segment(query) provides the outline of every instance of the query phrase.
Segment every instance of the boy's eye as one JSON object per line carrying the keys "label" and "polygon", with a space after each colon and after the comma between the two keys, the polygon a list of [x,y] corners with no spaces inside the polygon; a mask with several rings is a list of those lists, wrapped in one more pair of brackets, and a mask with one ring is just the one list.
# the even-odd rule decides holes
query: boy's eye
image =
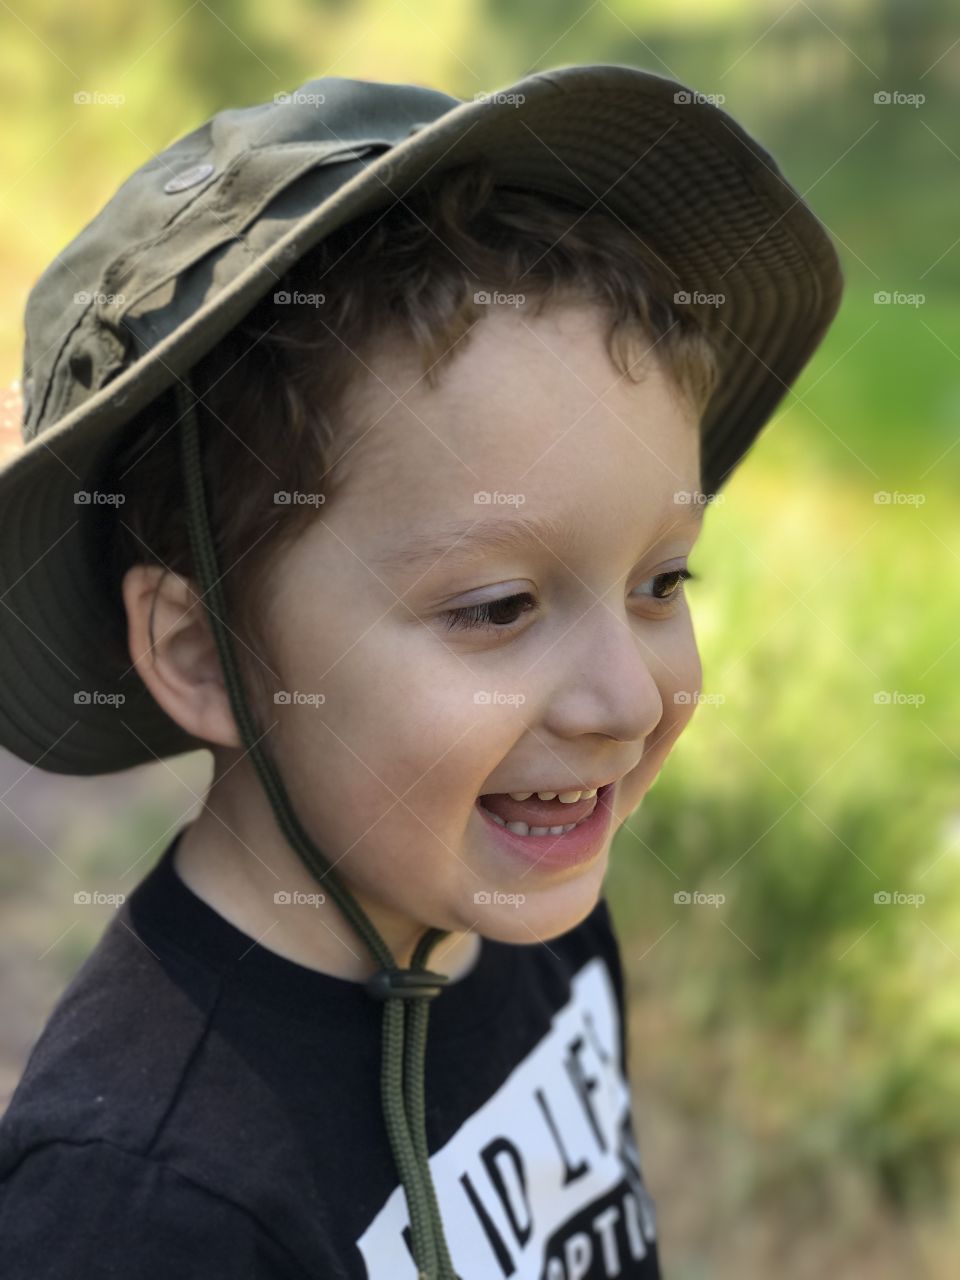
{"label": "boy's eye", "polygon": [[490,626],[503,630],[509,630],[519,618],[513,616],[523,602],[530,601],[534,608],[537,604],[530,592],[521,592],[493,601],[477,605],[449,610],[443,615],[447,620],[447,629],[485,627]]}
{"label": "boy's eye", "polygon": [[696,577],[688,568],[679,568],[659,574],[648,580],[657,583],[666,581],[668,585],[672,584],[672,588],[667,595],[662,596],[654,595],[654,599],[670,602],[677,598],[682,593],[683,583]]}
{"label": "boy's eye", "polygon": [[[442,616],[447,619],[447,629],[493,628],[503,632],[514,629],[521,616],[532,608],[536,609],[536,601],[530,592],[522,592],[478,605],[448,610]],[[666,594],[654,594],[650,598],[663,605],[669,606],[680,596],[684,582],[697,576],[684,567],[656,575],[647,581],[657,584],[655,591],[665,588]]]}

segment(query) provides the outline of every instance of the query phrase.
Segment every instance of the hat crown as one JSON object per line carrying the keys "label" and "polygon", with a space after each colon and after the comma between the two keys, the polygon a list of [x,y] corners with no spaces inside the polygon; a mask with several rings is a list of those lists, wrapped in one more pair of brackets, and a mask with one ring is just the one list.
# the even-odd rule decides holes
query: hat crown
{"label": "hat crown", "polygon": [[22,382],[24,398],[23,439],[29,441],[90,398],[232,282],[258,254],[272,247],[310,207],[328,198],[340,185],[424,124],[461,105],[459,98],[416,85],[324,77],[310,80],[267,103],[222,110],[138,167],[38,278],[27,298]]}

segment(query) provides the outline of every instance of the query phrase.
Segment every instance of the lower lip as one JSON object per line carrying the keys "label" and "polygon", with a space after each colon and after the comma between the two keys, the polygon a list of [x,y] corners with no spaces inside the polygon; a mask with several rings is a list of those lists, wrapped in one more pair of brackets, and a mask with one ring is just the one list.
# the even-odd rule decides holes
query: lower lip
{"label": "lower lip", "polygon": [[598,789],[597,802],[590,816],[567,833],[555,836],[521,836],[496,823],[478,799],[476,805],[484,822],[505,852],[526,864],[528,868],[546,872],[564,869],[590,861],[600,852],[606,840],[612,821],[611,800],[616,783]]}

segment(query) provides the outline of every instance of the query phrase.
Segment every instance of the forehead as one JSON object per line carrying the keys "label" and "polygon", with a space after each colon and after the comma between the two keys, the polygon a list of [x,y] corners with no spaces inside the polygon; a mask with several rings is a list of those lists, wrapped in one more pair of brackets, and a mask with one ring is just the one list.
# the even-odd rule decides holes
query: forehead
{"label": "forehead", "polygon": [[[399,541],[386,543],[371,555],[371,563],[381,571],[421,573],[440,561],[447,568],[475,560],[492,553],[543,548],[553,550],[568,550],[581,539],[580,530],[565,518],[549,515],[491,514],[452,522],[429,521],[409,531]],[[647,530],[647,541],[651,543],[674,534],[696,536],[703,522],[705,507],[701,503],[676,504],[674,510],[664,512],[661,519]]]}
{"label": "forehead", "polygon": [[346,456],[348,480],[342,491],[344,507],[384,542],[409,548],[411,556],[428,557],[438,541],[450,546],[478,533],[492,544],[502,537],[540,538],[549,545],[609,523],[627,522],[640,535],[645,519],[651,533],[672,521],[696,524],[702,517],[702,505],[675,499],[699,489],[699,434],[696,414],[676,392],[652,355],[639,362],[640,382],[624,376],[611,361],[606,346],[607,318],[593,307],[567,306],[550,308],[537,317],[514,308],[496,309],[473,328],[431,386],[412,346],[396,341],[369,354],[366,373],[348,393],[345,409],[352,421],[355,442]]}

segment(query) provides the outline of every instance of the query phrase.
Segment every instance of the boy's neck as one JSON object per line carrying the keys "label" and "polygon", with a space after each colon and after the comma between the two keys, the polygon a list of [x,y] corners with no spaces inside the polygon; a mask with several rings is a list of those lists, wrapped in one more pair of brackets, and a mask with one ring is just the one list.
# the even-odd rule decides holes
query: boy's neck
{"label": "boy's neck", "polygon": [[[335,911],[337,919],[318,920],[316,906],[291,904],[278,908],[272,900],[278,884],[294,883],[307,892],[322,891],[279,832],[275,831],[266,859],[258,855],[254,840],[238,841],[207,805],[196,820],[184,828],[173,857],[175,871],[190,890],[225,919],[267,949],[305,967],[354,981],[364,981],[376,968],[368,949],[327,896],[324,912]],[[453,933],[438,943],[426,962],[430,970],[447,975],[453,982],[465,976],[477,963],[483,941],[475,932]],[[392,951],[398,967],[408,967],[414,946],[428,925],[409,921],[400,927],[354,890],[351,890]],[[278,928],[278,911],[283,911],[283,928]],[[282,868],[284,874],[279,881],[276,872]]]}

